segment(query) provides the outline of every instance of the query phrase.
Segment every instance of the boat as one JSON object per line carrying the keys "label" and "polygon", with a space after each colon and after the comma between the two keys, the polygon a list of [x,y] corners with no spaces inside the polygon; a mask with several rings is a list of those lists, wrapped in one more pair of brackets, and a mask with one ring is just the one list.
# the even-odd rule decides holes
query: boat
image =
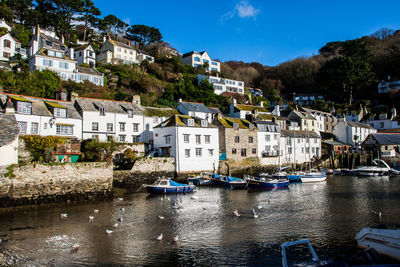
{"label": "boat", "polygon": [[306,183],[321,182],[325,181],[327,177],[324,173],[319,172],[315,170],[311,170],[310,172],[306,172],[305,175],[300,178],[302,182],[302,183]]}
{"label": "boat", "polygon": [[214,175],[214,177],[210,178],[212,185],[218,186],[229,187],[233,189],[243,189],[245,188],[247,183],[246,180],[239,178],[230,176],[226,176]]}
{"label": "boat", "polygon": [[354,171],[353,170],[345,169],[341,169],[341,171],[340,175],[343,176],[352,176],[354,175]]}
{"label": "boat", "polygon": [[310,253],[312,257],[309,261],[301,263],[302,264],[297,264],[294,266],[325,266],[325,265],[330,263],[331,262],[324,261],[320,261],[318,257],[309,240],[305,239],[301,239],[303,240],[299,240],[291,242],[286,242],[282,244],[281,245],[282,263],[282,267],[289,267],[286,252],[286,248],[294,246],[306,244]]}
{"label": "boat", "polygon": [[375,176],[379,176],[390,175],[391,168],[390,167],[386,162],[380,159],[376,159],[372,161],[373,166],[362,166],[355,169],[353,171],[356,175],[361,176],[368,176],[370,177]]}
{"label": "boat", "polygon": [[334,169],[333,171],[333,175],[341,175],[341,169]]}
{"label": "boat", "polygon": [[219,175],[211,172],[203,172],[198,175],[193,177],[188,178],[188,181],[193,184],[197,186],[202,186],[211,185],[213,184],[211,180],[214,176],[218,176]]}
{"label": "boat", "polygon": [[186,193],[193,192],[195,188],[195,186],[193,185],[178,183],[168,178],[163,177],[158,179],[151,185],[147,185],[145,184],[141,186],[146,189],[149,193],[159,194],[180,193]]}
{"label": "boat", "polygon": [[290,181],[288,182],[301,182],[301,177],[302,177],[306,174],[303,172],[292,172],[294,173],[290,173],[287,175],[287,179]]}
{"label": "boat", "polygon": [[288,188],[289,184],[289,180],[285,179],[277,179],[261,177],[255,177],[251,178],[247,178],[247,184],[248,190],[270,190],[277,189]]}
{"label": "boat", "polygon": [[319,170],[327,175],[332,175],[333,174],[333,170],[331,169],[326,168],[322,168]]}
{"label": "boat", "polygon": [[397,260],[400,261],[400,229],[396,230],[387,229],[369,228],[364,228],[356,234],[355,238],[357,242],[359,247],[364,248],[373,248],[379,253]]}

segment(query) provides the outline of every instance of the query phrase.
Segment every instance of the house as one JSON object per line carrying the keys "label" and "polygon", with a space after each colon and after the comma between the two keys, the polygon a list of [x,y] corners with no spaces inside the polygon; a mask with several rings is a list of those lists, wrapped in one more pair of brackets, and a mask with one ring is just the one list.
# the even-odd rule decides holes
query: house
{"label": "house", "polygon": [[249,121],[244,119],[224,117],[219,114],[214,121],[214,124],[218,127],[219,135],[219,151],[222,159],[226,159],[241,160],[247,158],[252,158],[258,156],[258,133],[257,126]]}
{"label": "house", "polygon": [[219,160],[218,156],[219,148],[218,128],[204,119],[186,115],[177,114],[172,116],[154,128],[154,146],[161,156],[175,158],[175,171],[178,173],[208,171],[214,171],[218,169]]}
{"label": "house", "polygon": [[140,64],[143,60],[147,60],[150,62],[154,62],[154,58],[148,55],[143,52],[138,52],[132,45],[121,42],[108,38],[103,44],[99,52],[96,56],[96,61],[106,64],[125,64],[129,65],[134,64]]}
{"label": "house", "polygon": [[8,32],[10,32],[12,28],[7,24],[4,18],[0,18],[0,28],[6,28]]}
{"label": "house", "polygon": [[394,157],[400,155],[400,133],[372,133],[362,142],[361,147],[366,150],[377,152],[382,157]]}
{"label": "house", "polygon": [[384,112],[368,113],[364,115],[361,121],[363,123],[371,125],[373,127],[378,130],[400,129],[400,117],[397,113],[397,111],[395,107],[394,107],[388,112]]}
{"label": "house", "polygon": [[378,93],[387,93],[390,91],[398,91],[400,88],[400,81],[390,81],[390,77],[387,78],[389,78],[388,81],[383,80],[379,83],[378,84]]}
{"label": "house", "polygon": [[346,121],[362,122],[360,121],[363,119],[364,115],[368,113],[368,112],[365,106],[364,109],[360,104],[360,108],[357,110],[351,110],[347,111],[345,115]]}
{"label": "house", "polygon": [[322,141],[322,144],[325,148],[327,152],[332,151],[334,151],[335,154],[341,154],[350,150],[350,146],[347,144],[342,143],[337,141],[331,140],[324,140],[326,141]]}
{"label": "house", "polygon": [[11,28],[6,22],[3,18],[0,18],[0,28],[4,28],[8,31],[0,37],[0,61],[10,61],[8,60],[16,55],[16,54],[20,54],[22,58],[26,58],[26,50],[21,46],[21,42],[19,41],[15,38],[11,36],[10,31],[11,33]]}
{"label": "house", "polygon": [[278,123],[266,121],[260,121],[256,123],[258,131],[257,135],[258,147],[258,152],[257,154],[260,159],[268,158],[272,158],[272,162],[267,162],[269,163],[264,162],[264,166],[265,165],[275,164],[276,158],[279,154],[280,127]]}
{"label": "house", "polygon": [[20,135],[60,136],[63,137],[82,139],[82,119],[78,112],[76,111],[72,102],[70,101],[63,101],[27,96],[11,94],[0,93],[0,104],[4,110],[11,110],[11,106],[14,111],[17,122]]}
{"label": "house", "polygon": [[212,123],[213,119],[213,112],[202,103],[200,103],[183,101],[180,98],[177,106],[177,110],[182,114],[185,115],[198,117],[206,120],[210,123]]}
{"label": "house", "polygon": [[297,123],[299,126],[301,131],[306,131],[315,132],[319,134],[319,130],[318,123],[317,119],[312,115],[306,112],[304,112],[296,110],[292,110],[289,114],[287,118],[290,121],[298,122]]}
{"label": "house", "polygon": [[311,94],[313,93],[307,94],[299,94],[293,93],[293,103],[296,105],[302,106],[305,105],[309,105],[313,103],[314,101],[318,100],[322,100],[325,98],[321,95],[317,94]]}
{"label": "house", "polygon": [[206,71],[208,72],[213,71],[220,72],[220,62],[211,59],[206,51],[199,52],[193,51],[182,55],[181,61],[182,59],[183,64],[191,66],[195,68],[198,67],[206,65]]}
{"label": "house", "polygon": [[263,97],[263,91],[261,89],[257,88],[248,88],[249,92],[255,97]]}
{"label": "house", "polygon": [[77,62],[78,65],[80,65],[84,63],[89,65],[91,67],[95,67],[96,63],[96,56],[95,52],[93,48],[90,44],[85,44],[87,45],[82,45],[74,48],[72,51],[70,50],[71,54],[73,50],[73,57]]}
{"label": "house", "polygon": [[335,126],[333,132],[336,140],[342,143],[354,146],[358,148],[361,143],[366,139],[368,135],[377,132],[373,127],[367,124],[351,121],[347,121],[345,117],[338,119],[338,123]]}
{"label": "house", "polygon": [[33,28],[33,37],[30,42],[30,54],[29,63],[31,71],[35,71],[50,70],[57,73],[62,80],[71,80],[75,82],[82,82],[86,80],[90,81],[99,86],[103,86],[104,82],[104,78],[102,74],[95,70],[91,72],[87,71],[82,71],[86,69],[76,67],[77,62],[67,54],[74,55],[73,49],[68,50],[68,48],[63,43],[62,39],[58,38],[54,32],[37,28]]}
{"label": "house", "polygon": [[14,110],[11,103],[8,103],[5,112],[0,112],[0,167],[4,167],[8,166],[12,164],[18,164],[18,126],[14,113],[13,115]]}
{"label": "house", "polygon": [[309,131],[281,130],[280,139],[281,163],[294,164],[299,164],[309,162],[320,157],[321,157],[321,138],[319,134],[315,132]]}
{"label": "house", "polygon": [[266,108],[264,107],[262,101],[259,106],[252,105],[238,104],[237,105],[236,99],[232,98],[232,99],[229,110],[229,117],[245,119],[248,119],[250,115],[251,116],[255,118],[257,115],[262,114],[270,114]]}
{"label": "house", "polygon": [[335,124],[336,126],[337,120],[337,118],[330,113],[312,109],[303,107],[299,107],[302,111],[306,112],[316,118],[317,122],[318,131],[320,132],[333,133],[333,128]]}
{"label": "house", "polygon": [[238,81],[219,77],[203,75],[202,74],[198,74],[198,84],[199,84],[204,80],[208,80],[208,81],[214,88],[214,93],[218,95],[220,95],[224,93],[225,92],[231,92],[235,93],[244,94],[244,82],[242,81]]}

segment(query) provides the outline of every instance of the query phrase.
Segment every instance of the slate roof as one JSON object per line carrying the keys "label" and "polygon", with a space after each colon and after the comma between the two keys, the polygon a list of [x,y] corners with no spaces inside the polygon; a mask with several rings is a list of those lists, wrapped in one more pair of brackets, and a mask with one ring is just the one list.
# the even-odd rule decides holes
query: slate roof
{"label": "slate roof", "polygon": [[[203,119],[193,116],[189,116],[180,114],[176,114],[170,117],[160,124],[154,127],[154,128],[167,127],[185,127],[204,128],[215,128],[217,127],[213,124],[207,122],[207,126],[201,126],[201,120]],[[190,119],[194,119],[194,126],[189,126],[188,124],[188,120]]]}
{"label": "slate roof", "polygon": [[74,107],[73,103],[69,101],[57,101],[59,100],[41,98],[28,96],[23,96],[19,95],[11,94],[0,93],[0,109],[5,110],[8,96],[16,101],[22,101],[26,102],[27,101],[32,103],[32,115],[47,116],[53,116],[52,111],[51,113],[50,107],[60,107],[67,109],[67,118],[77,119],[81,119],[81,117]]}
{"label": "slate roof", "polygon": [[349,145],[338,141],[330,140],[326,140],[324,141],[321,142],[329,145],[338,146],[349,146]]}
{"label": "slate roof", "polygon": [[236,106],[235,104],[235,109],[240,110],[248,111],[252,111],[256,110],[262,112],[268,112],[268,111],[265,107],[250,105],[241,104],[237,104]]}
{"label": "slate roof", "polygon": [[310,138],[316,138],[320,139],[320,136],[316,133],[313,131],[301,131],[295,130],[297,131],[289,130],[281,130],[281,136],[283,137],[300,138],[306,138],[307,136]]}
{"label": "slate roof", "polygon": [[214,114],[219,114],[223,115],[223,114],[219,108],[213,107],[208,107],[209,111]]}
{"label": "slate roof", "polygon": [[201,55],[207,52],[205,51],[200,52],[192,51],[187,53],[186,53],[182,55],[182,59],[183,58],[190,56],[194,54],[199,54]]}
{"label": "slate roof", "polygon": [[306,112],[296,111],[298,110],[293,110],[292,113],[293,114],[298,117],[302,119],[315,120],[317,119],[310,114]]}
{"label": "slate roof", "polygon": [[47,40],[58,44],[61,45],[65,46],[61,41],[61,40],[50,36],[43,33],[40,33],[40,36]]}
{"label": "slate roof", "polygon": [[8,114],[0,113],[0,147],[7,145],[14,141],[18,136],[19,131],[17,122],[14,114]]}
{"label": "slate roof", "polygon": [[85,44],[87,45],[82,45],[74,47],[75,52],[76,51],[80,51],[84,50],[90,46],[90,44]]}
{"label": "slate roof", "polygon": [[135,48],[127,44],[117,41],[113,40],[109,40],[111,44],[125,48],[135,50]]}
{"label": "slate roof", "polygon": [[331,114],[327,112],[317,110],[304,107],[301,107],[301,108],[304,112],[311,113],[315,113],[325,115],[331,116]]}
{"label": "slate roof", "polygon": [[380,145],[400,145],[400,133],[376,133],[371,135]]}
{"label": "slate roof", "polygon": [[93,68],[91,68],[80,66],[79,65],[77,66],[76,67],[80,73],[84,73],[94,75],[102,76],[102,74],[100,72]]}
{"label": "slate roof", "polygon": [[250,128],[250,124],[252,124],[254,125],[254,129],[257,129],[257,126],[249,121],[244,119],[227,117],[218,117],[217,120],[224,128],[233,128],[234,123],[237,123],[240,129],[248,129]]}
{"label": "slate roof", "polygon": [[371,129],[376,129],[371,126],[367,124],[356,122],[350,121],[345,122],[349,125],[353,127],[357,127]]}
{"label": "slate roof", "polygon": [[271,120],[274,118],[277,120],[284,120],[284,118],[276,115],[270,114],[257,114],[256,120],[264,121]]}
{"label": "slate roof", "polygon": [[279,124],[275,123],[276,122],[264,121],[257,121],[256,124],[259,132],[280,132],[280,128]]}
{"label": "slate roof", "polygon": [[209,109],[202,103],[192,102],[185,102],[183,101],[179,103],[184,106],[187,111],[199,112],[210,113],[211,113]]}
{"label": "slate roof", "polygon": [[35,55],[39,55],[51,58],[54,58],[59,60],[61,59],[68,60],[74,62],[75,62],[74,60],[70,58],[65,55],[64,50],[63,53],[63,57],[61,58],[54,56],[49,56],[47,53],[48,49],[43,49],[43,48],[38,51],[37,51]]}

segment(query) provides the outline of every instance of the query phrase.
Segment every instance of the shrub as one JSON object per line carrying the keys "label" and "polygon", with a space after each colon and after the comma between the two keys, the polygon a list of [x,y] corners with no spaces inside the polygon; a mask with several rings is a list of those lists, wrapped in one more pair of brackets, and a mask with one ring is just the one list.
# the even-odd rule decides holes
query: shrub
{"label": "shrub", "polygon": [[57,144],[62,144],[66,142],[65,138],[54,136],[48,136],[44,137],[37,135],[27,135],[22,137],[34,161],[41,162],[52,162],[52,157],[51,152],[55,149]]}

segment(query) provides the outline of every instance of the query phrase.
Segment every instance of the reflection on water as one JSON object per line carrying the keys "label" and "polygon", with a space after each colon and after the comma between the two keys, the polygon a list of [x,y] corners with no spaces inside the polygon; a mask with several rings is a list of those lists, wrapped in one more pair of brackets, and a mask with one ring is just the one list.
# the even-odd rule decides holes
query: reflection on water
{"label": "reflection on water", "polygon": [[[305,238],[309,239],[321,258],[328,259],[345,252],[355,249],[354,236],[362,228],[382,223],[391,225],[400,224],[400,177],[360,178],[335,176],[327,178],[327,182],[316,184],[291,184],[289,190],[280,190],[248,193],[244,190],[227,190],[219,188],[199,188],[194,194],[150,197],[146,194],[132,194],[124,196],[124,200],[119,200],[90,204],[75,205],[69,204],[40,207],[28,210],[17,210],[12,214],[0,216],[0,238],[4,239],[3,248],[21,258],[20,264],[48,265],[53,264],[82,265],[109,264],[136,265],[213,265],[217,264],[230,265],[265,265],[276,266],[281,264],[280,251],[280,243]],[[80,244],[79,250],[72,252],[72,244]],[[381,222],[378,216],[371,211],[382,211]],[[260,217],[254,218],[252,212],[253,207]],[[232,211],[237,209],[241,216],[237,218]],[[61,218],[60,213],[68,213],[67,218]],[[162,242],[156,239],[162,232],[163,236]],[[179,238],[178,242],[172,241],[176,234]],[[106,229],[115,231],[111,234],[106,234]],[[90,221],[88,216],[94,216],[94,220]],[[118,223],[118,228],[113,228],[114,223]],[[93,213],[95,209],[99,210],[98,214]]]}

